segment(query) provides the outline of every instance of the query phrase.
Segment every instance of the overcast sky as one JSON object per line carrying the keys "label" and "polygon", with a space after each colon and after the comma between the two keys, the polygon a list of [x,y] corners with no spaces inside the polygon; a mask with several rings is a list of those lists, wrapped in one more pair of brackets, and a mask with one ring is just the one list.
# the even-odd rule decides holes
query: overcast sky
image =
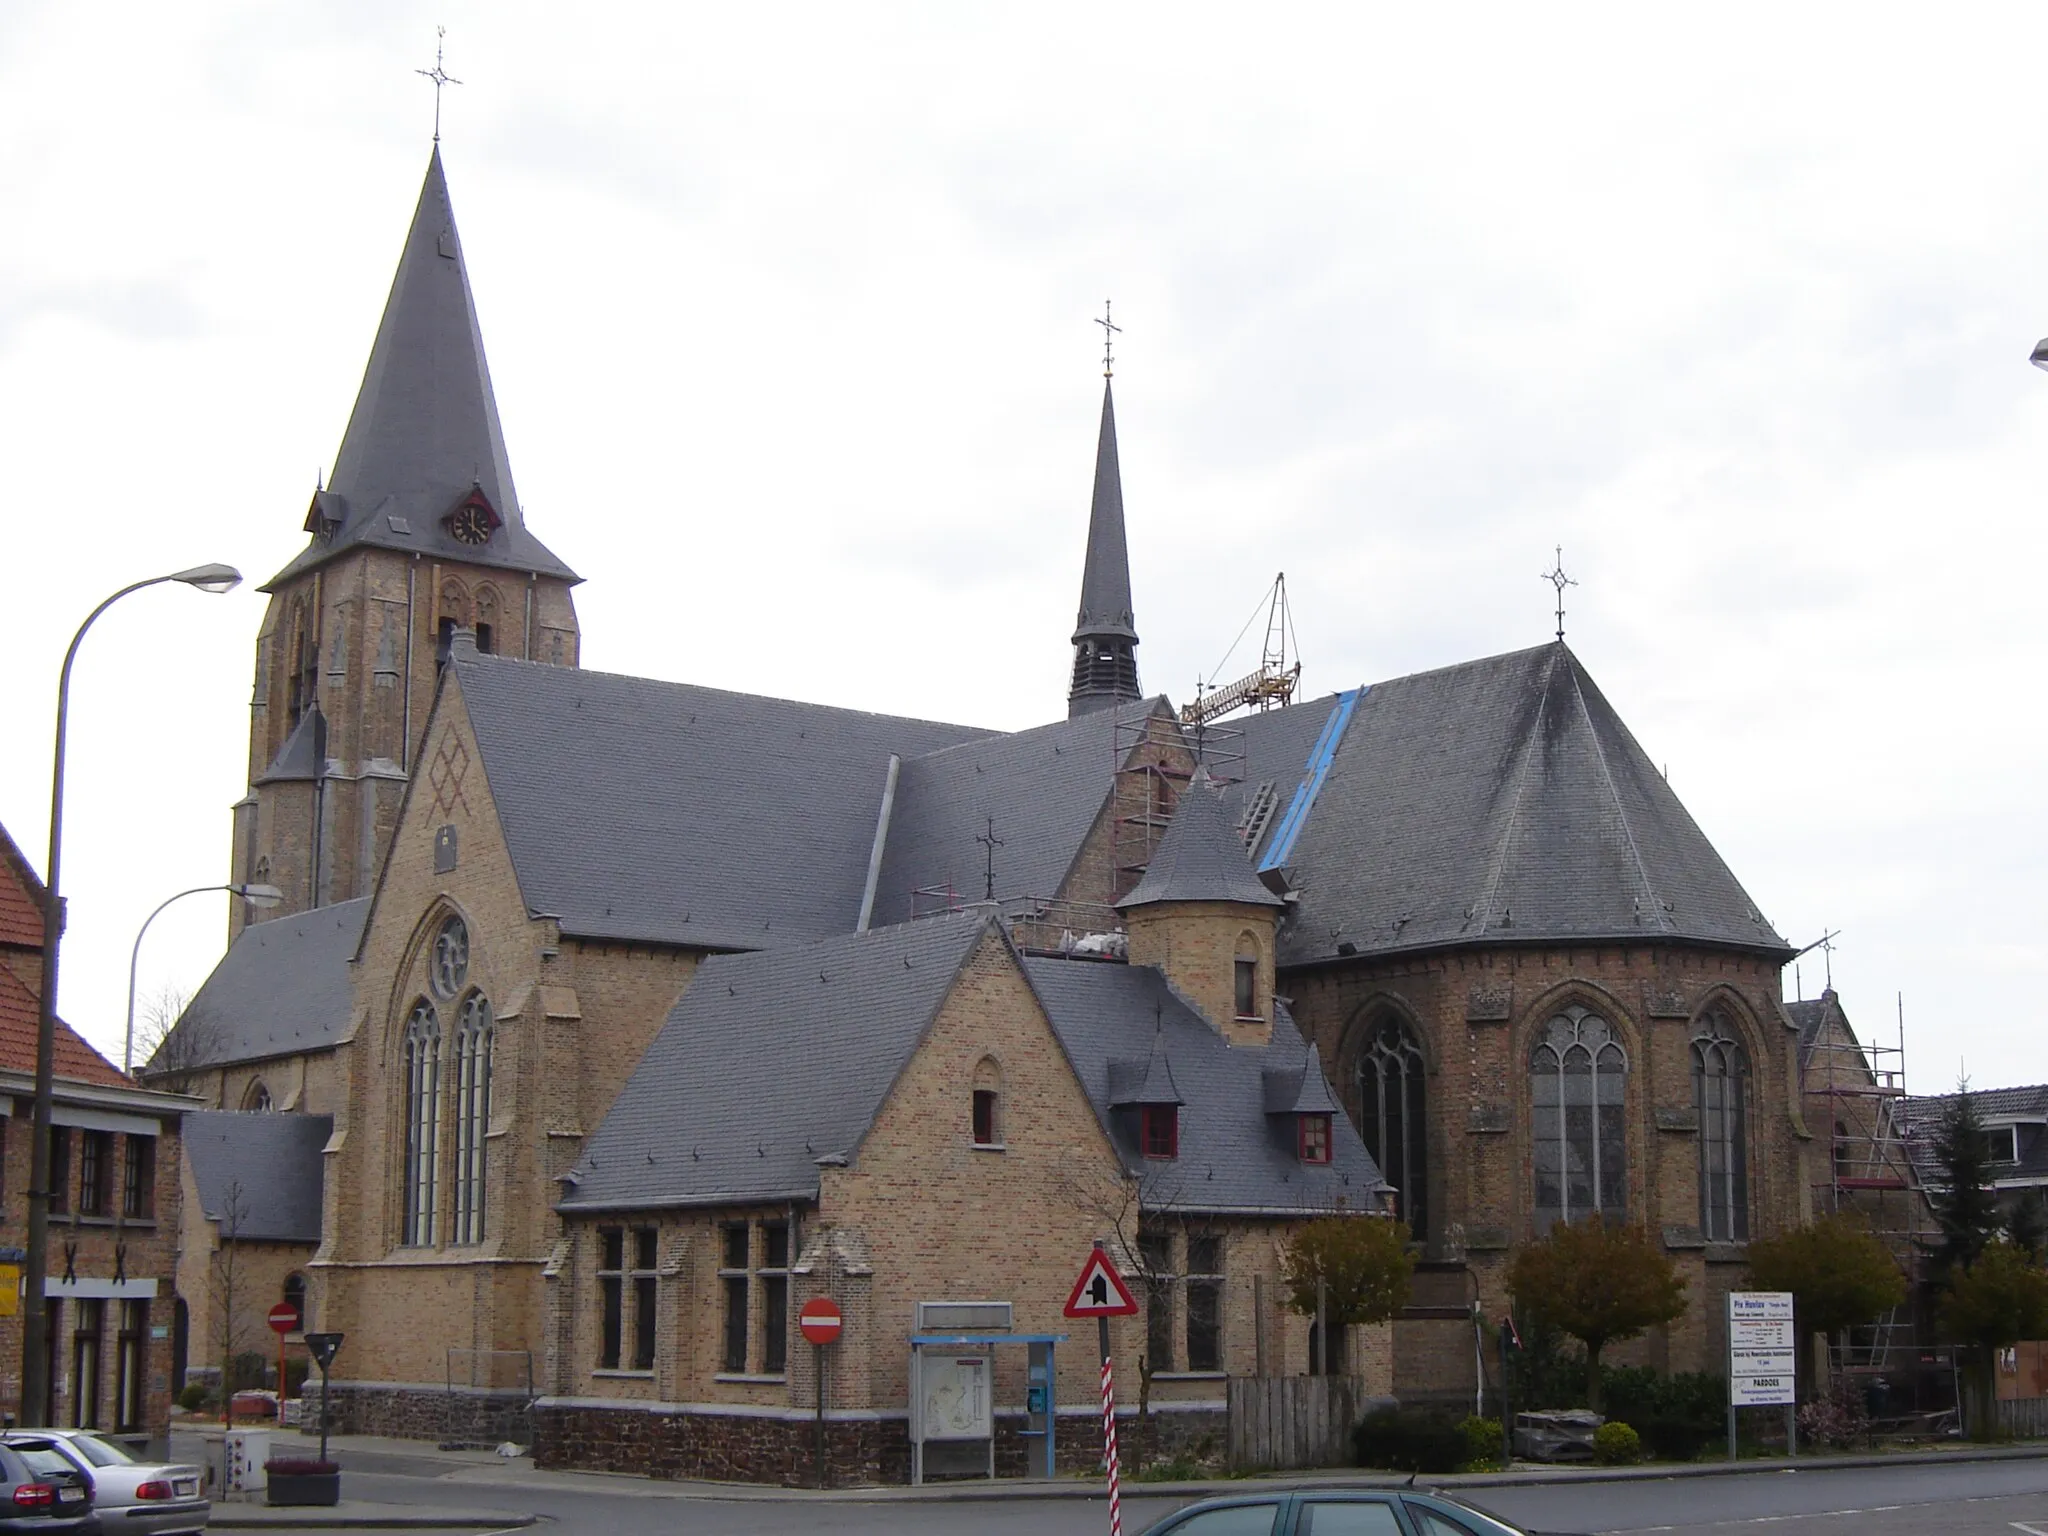
{"label": "overcast sky", "polygon": [[[63,645],[94,602],[128,580],[221,559],[250,578],[225,599],[160,587],[125,601],[94,628],[73,682],[64,1013],[118,1060],[130,944],[158,900],[229,876],[229,808],[242,792],[259,583],[301,548],[304,506],[344,427],[430,150],[434,24],[447,24],[444,151],[520,495],[532,529],[576,569],[587,666],[1015,728],[1062,714],[1101,386],[1099,313],[1115,298],[1118,408],[1143,679],[1181,700],[1218,669],[1276,571],[1286,570],[1312,695],[1548,640],[1553,546],[1570,572],[1568,639],[1766,914],[1795,946],[1840,929],[1832,974],[1856,1023],[1889,1041],[1902,992],[1914,1090],[2044,1080],[2043,606],[2048,379],[2025,362],[2048,323],[2048,15],[2038,7],[1667,7],[908,5],[8,4],[0,37],[0,523],[9,580],[0,818],[39,867],[47,834],[50,712]],[[197,987],[223,945],[226,897],[183,900],[149,931],[141,991]]]}

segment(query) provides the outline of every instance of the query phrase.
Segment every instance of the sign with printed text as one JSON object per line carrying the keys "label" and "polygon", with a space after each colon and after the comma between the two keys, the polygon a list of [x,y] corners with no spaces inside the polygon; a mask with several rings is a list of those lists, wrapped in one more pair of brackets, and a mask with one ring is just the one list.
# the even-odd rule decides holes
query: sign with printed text
{"label": "sign with printed text", "polygon": [[1140,1310],[1134,1296],[1105,1251],[1098,1247],[1091,1251],[1064,1308],[1064,1316],[1075,1318],[1112,1317],[1134,1315]]}
{"label": "sign with printed text", "polygon": [[1796,1336],[1792,1293],[1784,1292],[1730,1292],[1727,1297],[1730,1403],[1734,1406],[1786,1405],[1795,1402]]}

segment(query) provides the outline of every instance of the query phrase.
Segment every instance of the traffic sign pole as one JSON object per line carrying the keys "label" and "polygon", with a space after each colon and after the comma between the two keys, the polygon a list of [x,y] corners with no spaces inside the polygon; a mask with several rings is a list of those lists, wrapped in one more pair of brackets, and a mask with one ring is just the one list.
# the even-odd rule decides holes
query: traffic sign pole
{"label": "traffic sign pole", "polygon": [[[1104,1242],[1097,1239],[1075,1283],[1063,1312],[1070,1318],[1095,1318],[1098,1324],[1105,1468],[1109,1496],[1111,1536],[1121,1536],[1120,1503],[1120,1477],[1109,1330],[1109,1318],[1136,1314],[1138,1304],[1107,1253]],[[1056,1384],[1048,1382],[1048,1391],[1055,1390]],[[1055,1410],[1049,1400],[1048,1414]]]}
{"label": "traffic sign pole", "polygon": [[[280,1428],[285,1426],[286,1375],[287,1365],[286,1336],[300,1327],[302,1319],[297,1307],[288,1300],[281,1300],[269,1312],[266,1320],[269,1327],[279,1336],[279,1363],[277,1405],[277,1422]],[[228,1390],[223,1383],[224,1394]]]}
{"label": "traffic sign pole", "polygon": [[804,1303],[798,1314],[799,1330],[814,1350],[815,1422],[815,1469],[817,1486],[822,1489],[827,1482],[825,1409],[826,1393],[826,1348],[838,1339],[843,1328],[843,1314],[836,1301],[826,1296],[818,1296]]}

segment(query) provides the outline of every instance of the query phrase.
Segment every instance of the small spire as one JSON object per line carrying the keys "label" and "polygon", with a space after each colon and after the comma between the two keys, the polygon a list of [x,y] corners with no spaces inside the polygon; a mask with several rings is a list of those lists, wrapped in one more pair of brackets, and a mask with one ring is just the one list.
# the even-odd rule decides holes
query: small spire
{"label": "small spire", "polygon": [[1577,582],[1565,574],[1562,564],[1560,545],[1555,547],[1555,563],[1553,569],[1541,574],[1542,578],[1552,583],[1556,590],[1556,637],[1561,643],[1564,639],[1564,618],[1566,610],[1563,603],[1564,589],[1568,586],[1577,586]]}
{"label": "small spire", "polygon": [[[1134,622],[1111,382],[1106,377],[1080,605],[1072,641],[1074,654],[1069,703],[1069,718],[1142,697],[1134,653],[1138,640]],[[1096,322],[1105,325],[1105,373],[1109,363],[1108,340],[1114,328],[1106,317]]]}
{"label": "small spire", "polygon": [[416,69],[415,73],[429,79],[436,87],[433,141],[437,146],[441,139],[440,122],[442,89],[445,85],[465,83],[447,74],[443,67],[443,48],[446,30],[445,26],[437,26],[436,62],[432,70]]}

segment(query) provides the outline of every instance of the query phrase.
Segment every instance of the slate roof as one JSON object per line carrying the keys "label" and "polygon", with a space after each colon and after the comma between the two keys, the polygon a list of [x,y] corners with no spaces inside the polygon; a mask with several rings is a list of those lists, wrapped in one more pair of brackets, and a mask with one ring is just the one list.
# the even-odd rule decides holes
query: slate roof
{"label": "slate roof", "polygon": [[990,922],[984,913],[970,911],[779,950],[713,957],[703,963],[589,1143],[564,1188],[563,1210],[601,1210],[810,1199],[817,1195],[819,1157],[852,1153]]}
{"label": "slate roof", "polygon": [[326,727],[323,714],[316,702],[300,718],[265,771],[251,782],[253,787],[276,782],[312,782],[324,776],[326,769]]}
{"label": "slate roof", "polygon": [[[2033,1122],[2048,1122],[2048,1084],[1974,1091],[1971,1095],[1983,1120],[2020,1124],[2017,1164],[1993,1164],[1993,1175],[1998,1181],[2024,1180],[2048,1182],[2048,1128]],[[1910,1096],[1903,1105],[1906,1129],[1905,1148],[1923,1184],[1938,1188],[1944,1183],[1933,1145],[1942,1116],[1956,1095]]]}
{"label": "slate roof", "polygon": [[[1141,1176],[1142,1199],[1150,1208],[1222,1213],[1288,1213],[1334,1209],[1340,1199],[1352,1209],[1376,1210],[1387,1184],[1346,1115],[1336,1110],[1320,1067],[1283,1004],[1277,1006],[1272,1042],[1264,1048],[1233,1047],[1182,1000],[1156,968],[1026,956],[1023,967],[1105,1123],[1111,1126],[1128,1165]],[[1123,1087],[1124,1063],[1145,1062],[1157,1037],[1183,1103],[1179,1118],[1179,1156],[1169,1162],[1139,1157],[1130,1113],[1114,1114],[1111,1102]],[[1298,1156],[1293,1113],[1267,1112],[1267,1072],[1296,1075],[1291,1099],[1309,1109],[1321,1104],[1312,1084],[1305,1093],[1299,1074],[1311,1071],[1331,1105],[1333,1156],[1328,1165],[1303,1165]]]}
{"label": "slate roof", "polygon": [[[592,1211],[757,1203],[816,1198],[820,1158],[851,1157],[979,942],[996,928],[987,913],[969,911],[783,949],[712,957],[701,966],[565,1182],[562,1211]],[[1368,1209],[1385,1183],[1345,1116],[1333,1115],[1334,1161],[1320,1168],[1298,1162],[1292,1116],[1266,1114],[1264,1073],[1320,1069],[1283,1006],[1270,1048],[1233,1048],[1181,1000],[1157,970],[1116,964],[1028,958],[1021,963],[1100,1118],[1154,1202],[1185,1210],[1274,1212],[1332,1208],[1339,1198]],[[1183,1099],[1179,1158],[1170,1164],[1145,1161],[1111,1102],[1134,1076],[1158,1076],[1157,1091]]]}
{"label": "slate roof", "polygon": [[159,1062],[175,1062],[179,1068],[240,1062],[332,1047],[346,1035],[353,1010],[350,962],[360,938],[370,900],[360,898],[246,926],[187,1006],[173,1034],[142,1069],[144,1078],[161,1069]]}
{"label": "slate roof", "polygon": [[1106,379],[1102,410],[1081,595],[1073,639],[1077,642],[1085,637],[1115,637],[1136,641],[1119,462],[1111,385]]}
{"label": "slate roof", "polygon": [[1276,907],[1284,904],[1254,873],[1232,813],[1204,768],[1198,767],[1186,791],[1181,795],[1166,831],[1138,885],[1115,905],[1121,909],[1168,902],[1223,902]]}
{"label": "slate roof", "polygon": [[320,1240],[324,1150],[332,1131],[332,1117],[299,1114],[192,1111],[183,1116],[182,1136],[205,1217],[227,1227],[232,1202],[239,1202],[240,1214],[232,1232],[235,1240],[316,1243]]}
{"label": "slate roof", "polygon": [[[1366,955],[1474,943],[1526,943],[1662,937],[1790,956],[1790,946],[1772,929],[1567,646],[1561,642],[1379,683],[1363,692],[1286,865],[1300,897],[1282,931],[1281,962],[1293,965],[1336,957],[1340,943]],[[1260,738],[1287,728],[1287,710],[1252,722]]]}
{"label": "slate roof", "polygon": [[451,660],[528,909],[555,917],[570,935],[739,949],[789,943],[850,931],[857,921],[889,755],[914,756],[989,734],[984,730],[483,655],[459,636]]}
{"label": "slate roof", "polygon": [[[317,511],[340,522],[330,537],[315,538],[264,590],[360,545],[461,562],[580,579],[524,527],[441,158],[435,146],[353,412]],[[463,544],[450,537],[441,520],[474,488],[480,488],[503,523],[481,547]]]}
{"label": "slate roof", "polygon": [[[873,917],[877,925],[907,920],[912,914],[912,891],[949,884],[967,901],[983,897],[986,851],[976,838],[986,834],[990,817],[1003,846],[995,851],[996,898],[1051,897],[1060,891],[1112,789],[1116,766],[1116,710],[1104,709],[1013,734],[989,736],[910,759],[902,765]],[[1164,699],[1145,707],[1165,711]]]}

